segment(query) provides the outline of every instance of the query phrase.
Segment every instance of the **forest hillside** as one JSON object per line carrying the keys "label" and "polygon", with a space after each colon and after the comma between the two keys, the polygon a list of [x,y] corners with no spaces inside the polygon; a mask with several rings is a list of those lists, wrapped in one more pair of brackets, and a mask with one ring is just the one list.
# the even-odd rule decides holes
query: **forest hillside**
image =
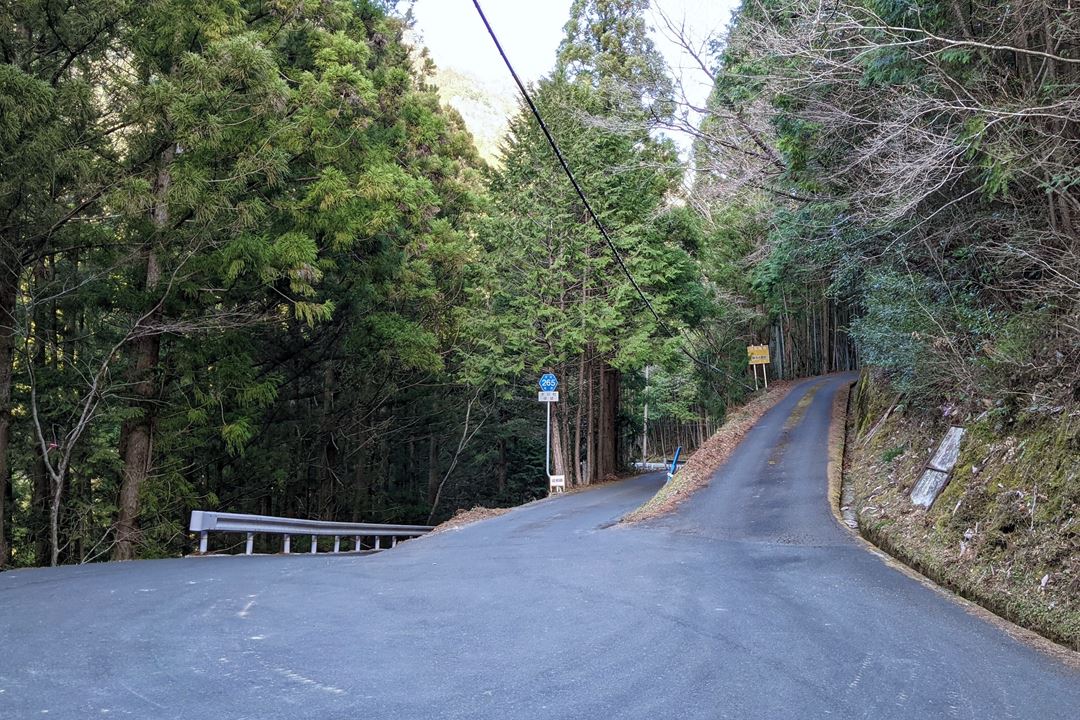
{"label": "forest hillside", "polygon": [[[193,549],[185,527],[192,508],[324,519],[429,523],[475,505],[508,506],[546,495],[544,409],[534,395],[540,373],[557,374],[561,400],[552,407],[552,472],[581,487],[700,445],[754,388],[745,346],[770,345],[770,377],[791,378],[866,367],[864,386],[907,422],[969,425],[989,448],[1035,419],[1052,424],[1060,465],[1051,484],[980,489],[979,513],[993,514],[1007,491],[1036,499],[1026,530],[1064,537],[1046,586],[1072,588],[1064,559],[1077,557],[1077,415],[1080,399],[1080,21],[1065,0],[1026,0],[1020,3],[860,0],[746,0],[721,38],[683,43],[713,89],[706,108],[690,107],[650,38],[648,0],[574,0],[550,70],[529,92],[589,204],[571,186],[529,107],[427,62],[391,0],[148,0],[24,0],[0,8],[0,567],[174,556]],[[675,128],[693,135],[693,151],[684,162],[666,133]]]}

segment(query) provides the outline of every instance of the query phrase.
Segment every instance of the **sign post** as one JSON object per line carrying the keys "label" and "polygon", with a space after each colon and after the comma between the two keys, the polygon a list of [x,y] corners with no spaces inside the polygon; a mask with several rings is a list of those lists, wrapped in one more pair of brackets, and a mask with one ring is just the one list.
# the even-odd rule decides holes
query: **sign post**
{"label": "sign post", "polygon": [[565,491],[565,476],[552,476],[550,466],[551,424],[551,407],[553,402],[558,402],[559,394],[556,389],[559,382],[553,373],[545,373],[538,381],[540,389],[537,401],[547,403],[547,423],[545,439],[545,469],[549,482],[549,493]]}
{"label": "sign post", "polygon": [[643,420],[642,447],[642,470],[645,471],[648,456],[647,449],[648,417],[648,400],[647,400],[649,385],[650,366],[646,364],[645,371],[645,390],[646,398],[644,403]]}
{"label": "sign post", "polygon": [[765,389],[768,389],[767,370],[766,366],[770,362],[769,345],[752,345],[747,347],[749,362],[754,371],[755,381],[755,389],[757,389],[757,379],[758,377],[756,367],[761,364],[764,380]]}

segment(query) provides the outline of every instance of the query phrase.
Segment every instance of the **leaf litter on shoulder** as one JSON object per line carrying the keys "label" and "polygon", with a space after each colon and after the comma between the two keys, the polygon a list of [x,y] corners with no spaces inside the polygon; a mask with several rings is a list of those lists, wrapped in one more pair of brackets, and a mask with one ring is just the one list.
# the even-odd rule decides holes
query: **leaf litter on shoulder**
{"label": "leaf litter on shoulder", "polygon": [[486,519],[496,517],[509,512],[511,508],[489,508],[481,506],[476,506],[468,510],[464,509],[459,510],[449,519],[435,527],[428,535],[459,529],[464,526]]}
{"label": "leaf litter on shoulder", "polygon": [[758,395],[742,406],[730,412],[722,426],[699,448],[691,456],[679,472],[646,503],[621,519],[625,523],[635,523],[651,519],[673,511],[683,500],[699,489],[707,485],[712,475],[728,458],[746,434],[766,412],[780,402],[796,383],[789,381],[780,381],[773,384],[768,392]]}

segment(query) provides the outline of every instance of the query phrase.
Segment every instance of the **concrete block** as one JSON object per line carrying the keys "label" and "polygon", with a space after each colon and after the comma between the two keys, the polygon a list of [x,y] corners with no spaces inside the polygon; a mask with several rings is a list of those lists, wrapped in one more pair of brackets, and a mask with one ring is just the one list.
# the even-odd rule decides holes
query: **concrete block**
{"label": "concrete block", "polygon": [[949,473],[928,469],[922,475],[911,493],[911,503],[929,509],[949,481]]}
{"label": "concrete block", "polygon": [[957,427],[951,427],[946,434],[926,469],[914,487],[910,496],[913,504],[929,509],[948,483],[950,474],[958,459],[961,440],[965,433],[965,429]]}
{"label": "concrete block", "polygon": [[940,444],[937,451],[927,467],[947,473],[951,471],[958,459],[961,440],[966,432],[964,428],[956,427],[950,427]]}

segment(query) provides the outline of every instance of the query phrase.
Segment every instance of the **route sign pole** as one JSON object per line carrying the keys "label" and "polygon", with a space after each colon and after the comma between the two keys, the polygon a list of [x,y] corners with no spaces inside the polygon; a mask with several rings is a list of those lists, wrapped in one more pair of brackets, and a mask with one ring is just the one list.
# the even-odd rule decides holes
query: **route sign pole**
{"label": "route sign pole", "polygon": [[551,453],[551,407],[553,403],[558,401],[558,381],[554,373],[546,373],[537,381],[540,388],[537,400],[547,404],[546,417],[547,415],[545,439],[545,470],[549,483],[549,489],[552,481],[550,465]]}
{"label": "route sign pole", "polygon": [[551,402],[546,403],[547,411],[547,425],[545,437],[546,441],[545,452],[545,466],[546,474],[550,479],[550,451],[551,429]]}

